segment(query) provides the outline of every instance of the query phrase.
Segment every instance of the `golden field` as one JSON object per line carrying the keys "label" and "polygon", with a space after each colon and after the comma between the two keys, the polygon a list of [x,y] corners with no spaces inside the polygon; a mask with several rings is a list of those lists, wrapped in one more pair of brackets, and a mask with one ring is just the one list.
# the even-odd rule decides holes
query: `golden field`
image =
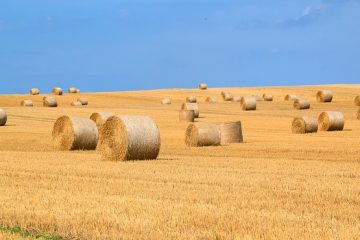
{"label": "golden field", "polygon": [[[219,93],[225,89],[191,90],[162,90],[130,92],[81,94],[67,94],[57,97],[59,108],[42,108],[42,95],[36,96],[20,95],[0,95],[0,105],[8,114],[7,126],[0,128],[0,227],[19,227],[48,235],[57,235],[67,239],[360,239],[360,122],[355,116],[358,108],[353,104],[354,97],[360,94],[360,85],[330,85],[322,86],[244,88],[229,88],[233,95],[240,96],[268,93],[274,96],[274,102],[258,102],[256,111],[241,111],[239,103],[223,102]],[[52,127],[57,118],[66,114],[88,117],[94,112],[104,111],[123,114],[149,115],[157,122],[161,135],[161,149],[158,160],[148,161],[111,162],[100,161],[100,154],[95,151],[78,151],[66,152],[54,151],[51,140]],[[187,95],[196,95],[200,104],[200,122],[217,122],[241,120],[245,143],[216,147],[190,148],[185,146],[184,140],[187,123],[178,123],[178,110]],[[305,115],[316,116],[323,110],[343,111],[346,120],[344,132],[324,132],[302,135],[291,134],[292,118]],[[291,103],[282,100],[287,92],[308,98],[311,102],[311,110],[294,110]],[[333,91],[334,98],[332,103],[317,103],[315,97],[317,90],[328,89]],[[77,108],[69,105],[80,96],[88,98],[90,106]],[[27,108],[19,106],[22,99],[33,99],[35,107]],[[220,103],[212,104],[203,102],[207,96],[216,96]],[[0,231],[0,239],[22,239],[18,237]],[[172,97],[172,105],[161,105],[160,100],[165,97]]]}

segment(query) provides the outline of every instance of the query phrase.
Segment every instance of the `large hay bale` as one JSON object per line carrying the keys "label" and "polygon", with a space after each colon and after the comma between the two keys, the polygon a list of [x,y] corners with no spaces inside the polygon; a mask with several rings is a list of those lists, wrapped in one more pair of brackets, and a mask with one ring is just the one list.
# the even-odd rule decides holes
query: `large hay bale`
{"label": "large hay bale", "polygon": [[295,95],[289,94],[287,94],[284,99],[286,101],[294,101],[299,98]]}
{"label": "large hay bale", "polygon": [[78,98],[77,101],[81,103],[83,105],[88,105],[88,100],[85,98]]}
{"label": "large hay bale", "polygon": [[71,101],[71,106],[79,107],[84,105],[80,102],[78,101],[73,101],[72,103]]}
{"label": "large hay bale", "polygon": [[220,128],[218,125],[209,123],[192,123],[187,127],[185,135],[185,141],[186,145],[190,147],[211,146],[219,146],[221,143],[221,137]]}
{"label": "large hay bale", "polygon": [[231,93],[227,91],[222,91],[221,94],[224,101],[232,101],[233,98]]}
{"label": "large hay bale", "polygon": [[196,97],[194,96],[190,96],[186,97],[186,102],[191,103],[196,103],[197,101]]}
{"label": "large hay bale", "polygon": [[216,98],[214,97],[207,97],[205,101],[209,103],[217,103],[218,102]]}
{"label": "large hay bale", "polygon": [[63,90],[61,88],[57,87],[52,89],[52,93],[55,95],[62,95],[63,94]]}
{"label": "large hay bale", "polygon": [[21,106],[28,107],[33,107],[33,101],[31,100],[22,100],[20,104]]}
{"label": "large hay bale", "polygon": [[68,90],[68,93],[76,94],[81,92],[80,91],[79,89],[74,87],[70,87]]}
{"label": "large hay bale", "polygon": [[162,98],[161,104],[165,105],[170,104],[171,104],[171,99],[169,98],[164,98],[163,100]]}
{"label": "large hay bale", "polygon": [[156,159],[160,150],[160,135],[159,130],[155,122],[150,117],[144,116],[112,116],[104,123],[100,136],[100,140],[99,147],[103,160],[121,161],[128,160],[135,160]]}
{"label": "large hay bale", "polygon": [[194,122],[195,115],[194,110],[180,110],[179,113],[179,121],[182,122]]}
{"label": "large hay bale", "polygon": [[62,116],[56,120],[53,129],[52,135],[55,148],[59,150],[93,150],[96,148],[98,140],[98,130],[95,123],[89,119],[72,116]]}
{"label": "large hay bale", "polygon": [[273,101],[273,96],[270,94],[265,94],[264,92],[263,96],[263,100],[266,101]]}
{"label": "large hay bale", "polygon": [[193,116],[196,118],[200,117],[199,116],[199,108],[197,103],[183,103],[181,109],[182,110],[193,110],[195,115]]}
{"label": "large hay bale", "polygon": [[6,110],[0,109],[0,126],[4,126],[6,124],[7,120],[7,113],[4,111]]}
{"label": "large hay bale", "polygon": [[58,106],[57,101],[54,97],[50,96],[45,96],[43,99],[43,106],[46,107],[56,107]]}
{"label": "large hay bale", "polygon": [[101,134],[101,130],[106,121],[112,116],[114,116],[114,114],[109,112],[101,112],[97,113],[92,113],[90,117],[91,120],[94,121],[99,131],[99,134]]}
{"label": "large hay bale", "polygon": [[356,96],[354,100],[354,102],[356,106],[360,106],[360,96]]}
{"label": "large hay bale", "polygon": [[340,112],[332,111],[326,111],[328,112],[323,112],[319,115],[318,119],[319,129],[321,131],[339,131],[343,130],[345,121],[344,119],[344,115]]}
{"label": "large hay bale", "polygon": [[233,97],[232,98],[232,102],[240,102],[241,101],[241,97],[239,96],[235,96]]}
{"label": "large hay bale", "polygon": [[243,142],[243,137],[241,123],[240,121],[235,121],[237,122],[224,122],[220,124],[221,140],[221,145],[225,145],[229,143],[239,143]]}
{"label": "large hay bale", "polygon": [[203,83],[200,83],[199,85],[199,89],[204,90],[208,89],[207,88],[207,84]]}
{"label": "large hay bale", "polygon": [[32,95],[36,95],[40,94],[40,90],[37,88],[32,88],[31,90],[30,88],[29,94]]}
{"label": "large hay bale", "polygon": [[316,118],[310,117],[296,117],[298,118],[294,118],[292,122],[292,133],[301,134],[316,132],[317,132],[318,128],[318,123]]}
{"label": "large hay bale", "polygon": [[310,101],[306,99],[296,99],[293,104],[293,106],[294,108],[299,110],[308,109],[310,108]]}
{"label": "large hay bale", "polygon": [[329,90],[321,90],[317,92],[316,97],[316,98],[318,102],[331,102],[333,98],[333,95],[331,91]]}
{"label": "large hay bale", "polygon": [[241,109],[245,111],[252,110],[256,110],[256,99],[253,97],[242,97],[240,101],[240,105]]}

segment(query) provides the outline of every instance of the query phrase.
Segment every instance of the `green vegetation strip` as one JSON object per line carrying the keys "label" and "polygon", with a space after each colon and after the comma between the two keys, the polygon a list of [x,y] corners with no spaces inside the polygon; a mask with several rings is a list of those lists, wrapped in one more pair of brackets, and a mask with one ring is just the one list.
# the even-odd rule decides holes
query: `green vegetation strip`
{"label": "green vegetation strip", "polygon": [[30,231],[24,230],[19,227],[12,227],[0,226],[0,231],[6,233],[15,234],[13,235],[18,235],[25,238],[31,238],[45,240],[62,240],[64,239],[58,236],[50,236],[45,234],[32,231]]}

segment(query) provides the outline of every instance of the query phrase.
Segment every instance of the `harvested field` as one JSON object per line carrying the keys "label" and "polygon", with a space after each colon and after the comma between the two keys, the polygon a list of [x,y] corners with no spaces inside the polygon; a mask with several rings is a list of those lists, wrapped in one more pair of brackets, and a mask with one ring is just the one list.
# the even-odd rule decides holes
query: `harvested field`
{"label": "harvested field", "polygon": [[[42,108],[42,95],[0,95],[0,105],[7,113],[7,124],[0,129],[0,226],[17,227],[54,236],[76,239],[296,239],[357,239],[360,234],[360,150],[359,146],[360,126],[355,114],[358,110],[353,99],[360,93],[360,85],[325,85],[321,86],[237,88],[226,89],[236,96],[269,93],[275,98],[273,102],[263,101],[257,102],[256,111],[242,111],[238,103],[219,101],[217,105],[204,102],[208,96],[219,96],[224,89],[160,90],[133,92],[79,94],[92,104],[85,108],[73,108],[70,104],[74,99],[74,95],[66,94],[57,98],[58,108]],[[160,153],[156,161],[102,161],[99,151],[57,151],[53,149],[51,131],[57,118],[64,115],[73,115],[87,119],[93,112],[110,112],[116,115],[145,115],[153,118],[159,128],[161,140]],[[186,96],[196,96],[201,113],[196,122],[220,123],[230,121],[241,121],[243,143],[222,146],[191,148],[185,145],[185,132],[188,124],[179,122],[179,110]],[[339,111],[343,113],[346,123],[343,131],[321,132],[309,134],[292,134],[291,125],[293,118],[304,116],[304,111],[294,111],[284,99],[287,92],[311,100],[311,109],[306,110],[306,116],[317,118],[320,113],[326,111]],[[335,97],[331,103],[317,103],[315,94],[318,89],[329,89]],[[18,105],[24,98],[33,100],[34,108],[25,108]],[[0,229],[0,238],[23,239]],[[158,100],[171,95],[172,105],[161,105]]]}

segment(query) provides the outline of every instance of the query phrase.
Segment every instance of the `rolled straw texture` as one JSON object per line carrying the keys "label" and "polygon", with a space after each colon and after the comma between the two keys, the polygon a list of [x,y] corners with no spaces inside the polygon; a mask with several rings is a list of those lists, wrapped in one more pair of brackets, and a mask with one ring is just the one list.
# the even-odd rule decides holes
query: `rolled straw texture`
{"label": "rolled straw texture", "polygon": [[74,87],[70,87],[68,90],[68,93],[72,93],[77,94],[75,93],[80,93],[80,90],[79,89]]}
{"label": "rolled straw texture", "polygon": [[58,105],[57,101],[54,97],[50,96],[45,96],[43,99],[43,106],[46,107],[57,107]]}
{"label": "rolled straw texture", "polygon": [[329,90],[321,90],[317,92],[316,97],[317,101],[320,102],[331,102],[333,98],[333,93]]}
{"label": "rolled straw texture", "polygon": [[195,115],[194,110],[180,110],[179,113],[179,121],[182,122],[194,122]]}
{"label": "rolled straw texture", "polygon": [[287,94],[284,99],[286,101],[295,101],[297,98],[297,96],[295,95]]}
{"label": "rolled straw texture", "polygon": [[204,90],[208,89],[207,88],[207,84],[203,83],[200,83],[199,85],[199,89]]}
{"label": "rolled straw texture", "polygon": [[83,105],[88,105],[88,100],[85,98],[78,98],[77,101],[81,103]]}
{"label": "rolled straw texture", "polygon": [[219,146],[221,143],[221,137],[220,128],[217,124],[205,123],[192,123],[187,127],[185,135],[185,142],[187,146],[192,147],[213,146]]}
{"label": "rolled straw texture", "polygon": [[37,88],[32,88],[31,90],[30,88],[29,94],[32,95],[36,95],[40,94],[40,90]]}
{"label": "rolled straw texture", "polygon": [[273,101],[273,96],[270,94],[263,94],[263,100],[266,101]]}
{"label": "rolled straw texture", "polygon": [[232,97],[233,98],[231,93],[227,91],[222,91],[221,94],[224,101],[232,101]]}
{"label": "rolled straw texture", "polygon": [[321,131],[339,131],[343,130],[345,122],[344,117],[344,116],[341,112],[331,111],[326,111],[328,112],[323,112],[319,115],[318,119],[319,129]]}
{"label": "rolled straw texture", "polygon": [[58,88],[53,88],[52,91],[53,94],[56,95],[62,95],[63,94],[63,90],[62,89],[57,87]]}
{"label": "rolled straw texture", "polygon": [[235,121],[237,122],[224,122],[220,124],[221,140],[221,145],[225,145],[231,143],[239,143],[243,142],[243,137],[241,123],[240,121]]}
{"label": "rolled straw texture", "polygon": [[197,118],[199,117],[199,108],[197,103],[183,103],[181,109],[182,110],[193,110],[195,115],[194,114],[195,118]]}
{"label": "rolled straw texture", "polygon": [[293,119],[292,124],[292,133],[299,134],[303,134],[308,133],[317,132],[318,128],[318,123],[316,118],[310,117],[306,117],[298,117]]}
{"label": "rolled straw texture", "polygon": [[186,102],[191,103],[196,103],[197,101],[196,97],[194,96],[189,96],[186,98]]}
{"label": "rolled straw texture", "polygon": [[7,113],[4,111],[6,110],[0,109],[0,126],[4,126],[6,124],[7,120]]}
{"label": "rolled straw texture", "polygon": [[102,156],[102,160],[120,161],[131,160],[135,160],[156,159],[160,150],[160,135],[159,130],[155,122],[150,117],[144,116],[128,116],[112,116],[105,122],[100,135],[100,144],[99,148]]}
{"label": "rolled straw texture", "polygon": [[310,108],[310,101],[306,99],[296,99],[293,104],[293,106],[294,108],[299,110],[308,109]]}
{"label": "rolled straw texture", "polygon": [[52,135],[55,148],[59,150],[93,150],[96,148],[98,141],[98,130],[95,123],[91,120],[86,118],[82,118],[73,116],[62,116],[56,120],[53,129]]}
{"label": "rolled straw texture", "polygon": [[240,106],[242,110],[246,111],[251,110],[256,110],[256,99],[253,97],[242,97],[240,102]]}
{"label": "rolled straw texture", "polygon": [[360,106],[360,96],[356,96],[354,99],[354,102],[356,106]]}
{"label": "rolled straw texture", "polygon": [[22,100],[20,105],[26,107],[33,107],[33,101],[31,100]]}

